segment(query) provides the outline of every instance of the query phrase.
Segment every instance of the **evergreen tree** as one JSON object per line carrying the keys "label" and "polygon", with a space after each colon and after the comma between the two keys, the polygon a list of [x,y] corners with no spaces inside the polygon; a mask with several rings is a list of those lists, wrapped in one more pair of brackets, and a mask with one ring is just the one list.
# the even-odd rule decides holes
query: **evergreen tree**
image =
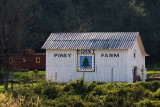
{"label": "evergreen tree", "polygon": [[85,56],[82,66],[86,66],[84,67],[87,68],[87,66],[91,66],[89,64],[88,58],[86,57]]}

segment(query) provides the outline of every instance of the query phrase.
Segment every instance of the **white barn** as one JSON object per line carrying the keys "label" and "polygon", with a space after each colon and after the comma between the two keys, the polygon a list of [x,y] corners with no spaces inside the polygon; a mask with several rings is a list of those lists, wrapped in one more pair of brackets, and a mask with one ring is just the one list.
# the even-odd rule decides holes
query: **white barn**
{"label": "white barn", "polygon": [[149,55],[146,53],[139,34],[138,32],[90,32],[88,33],[51,33],[51,34],[42,47],[42,49],[46,49],[46,79],[55,82],[67,83],[71,80],[75,81],[76,79],[83,78],[85,82],[91,82],[94,80],[100,82],[124,82],[133,83],[136,77],[140,77],[143,82],[146,78],[145,57]]}

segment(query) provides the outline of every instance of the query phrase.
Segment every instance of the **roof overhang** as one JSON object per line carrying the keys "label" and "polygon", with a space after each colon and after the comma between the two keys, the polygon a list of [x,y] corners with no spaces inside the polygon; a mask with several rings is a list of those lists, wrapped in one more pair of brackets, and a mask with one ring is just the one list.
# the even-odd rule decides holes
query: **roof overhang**
{"label": "roof overhang", "polygon": [[142,55],[147,56],[149,56],[149,54],[147,54],[144,48],[144,46],[140,36],[140,34],[138,34],[137,39],[138,43],[140,47],[140,49],[142,53]]}

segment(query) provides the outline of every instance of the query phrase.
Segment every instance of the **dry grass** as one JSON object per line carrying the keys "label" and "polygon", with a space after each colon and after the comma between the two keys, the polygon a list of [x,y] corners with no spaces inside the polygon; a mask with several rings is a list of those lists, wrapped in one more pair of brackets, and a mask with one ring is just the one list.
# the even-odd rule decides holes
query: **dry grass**
{"label": "dry grass", "polygon": [[34,98],[35,99],[31,98],[30,101],[26,101],[25,98],[25,97],[18,95],[18,97],[16,98],[12,97],[12,95],[8,95],[6,94],[0,93],[0,107],[40,107],[41,105],[41,101],[38,96],[36,99]]}

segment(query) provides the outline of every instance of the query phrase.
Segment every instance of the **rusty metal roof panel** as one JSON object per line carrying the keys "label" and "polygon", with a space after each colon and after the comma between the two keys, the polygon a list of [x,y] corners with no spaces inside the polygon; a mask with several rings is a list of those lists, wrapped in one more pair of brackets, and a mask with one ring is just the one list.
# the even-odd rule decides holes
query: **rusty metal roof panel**
{"label": "rusty metal roof panel", "polygon": [[138,32],[90,32],[86,33],[51,33],[51,34],[46,41],[42,47],[42,49],[130,49],[132,46],[138,35]]}

